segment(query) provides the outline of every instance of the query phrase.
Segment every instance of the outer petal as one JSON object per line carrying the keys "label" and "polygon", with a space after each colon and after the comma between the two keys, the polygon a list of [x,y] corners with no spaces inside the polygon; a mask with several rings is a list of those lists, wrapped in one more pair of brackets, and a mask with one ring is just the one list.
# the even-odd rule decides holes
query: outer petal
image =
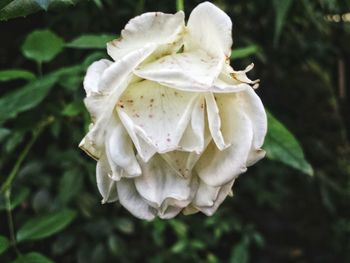
{"label": "outer petal", "polygon": [[267,131],[267,119],[266,112],[262,103],[259,97],[252,88],[244,90],[246,91],[242,93],[242,98],[245,111],[248,115],[253,125],[254,137],[253,144],[254,148],[258,150],[262,147]]}
{"label": "outer petal", "polygon": [[246,162],[252,145],[253,135],[253,130],[251,121],[240,105],[234,93],[231,96],[225,95],[218,96],[217,101],[220,111],[221,122],[223,125],[221,134],[231,146],[223,150],[219,150],[214,143],[210,143],[204,154],[202,155],[195,168],[200,178],[207,184],[211,186],[221,186],[233,180],[241,173],[246,171]]}
{"label": "outer petal", "polygon": [[124,125],[128,131],[141,157],[146,161],[150,158],[145,158],[146,155],[141,147],[139,147],[139,138],[141,138],[160,153],[166,152],[178,148],[178,144],[190,119],[194,103],[198,96],[194,93],[178,91],[162,86],[157,83],[146,80],[130,85],[118,102],[118,113]]}
{"label": "outer petal", "polygon": [[213,215],[221,204],[226,198],[229,194],[231,190],[234,180],[220,187],[214,187],[204,184],[206,183],[201,182],[195,197],[191,205],[208,216],[209,216]]}
{"label": "outer petal", "polygon": [[121,39],[112,41],[107,44],[107,53],[116,61],[117,61],[129,53],[140,49],[149,44],[154,44],[158,47],[163,44],[173,44],[182,32],[184,28],[184,13],[181,11],[174,15],[172,14],[166,14],[158,12],[154,13],[146,13],[130,20],[121,34]]}
{"label": "outer petal", "polygon": [[[161,216],[166,217],[166,212],[172,212],[170,216],[175,216],[180,210],[188,205],[192,200],[194,191],[197,186],[195,178],[187,178],[181,177],[172,169],[163,160],[159,155],[155,155],[147,164],[140,160],[140,164],[142,169],[142,176],[135,178],[135,182],[136,188],[142,197],[146,199],[153,207],[157,207]],[[169,211],[169,207],[173,207],[177,208]]]}
{"label": "outer petal", "polygon": [[[110,164],[112,172],[112,178],[115,180],[120,180],[122,176],[131,177],[137,176],[141,174],[141,169],[138,163],[133,149],[133,145],[131,140],[122,124],[119,119],[118,120],[116,115],[114,118],[112,116],[111,124],[107,131],[106,140],[106,144],[105,148],[106,150],[106,154]],[[123,168],[123,172],[119,171]]]}
{"label": "outer petal", "polygon": [[244,101],[244,105],[245,111],[248,115],[253,125],[253,142],[252,146],[247,162],[247,166],[251,166],[260,160],[265,156],[265,151],[261,149],[267,132],[267,118],[265,110],[263,105],[260,99],[257,95],[254,90],[250,88],[243,92],[242,93],[242,100]]}
{"label": "outer petal", "polygon": [[155,46],[148,46],[143,49],[136,51],[126,56],[122,59],[114,63],[104,71],[99,84],[99,89],[98,93],[94,93],[85,99],[85,102],[88,108],[100,109],[96,118],[95,123],[81,142],[79,146],[95,159],[99,159],[102,153],[102,149],[104,144],[105,130],[109,124],[116,102],[127,86],[131,78],[131,74],[132,70],[150,54],[154,51]]}
{"label": "outer petal", "polygon": [[144,199],[140,195],[137,191],[135,187],[134,180],[132,179],[121,179],[121,181],[117,182],[117,187],[119,198],[120,203],[131,213],[135,216],[141,219],[151,220],[154,219],[157,213],[156,209],[155,209],[148,205]]}
{"label": "outer petal", "polygon": [[88,67],[84,80],[84,88],[86,92],[87,96],[89,96],[94,92],[98,92],[99,88],[99,82],[101,78],[102,74],[112,63],[113,62],[106,59],[102,59],[93,63]]}
{"label": "outer petal", "polygon": [[185,39],[185,51],[202,49],[212,56],[221,58],[225,56],[229,57],[231,53],[232,39],[231,33],[232,29],[232,23],[229,17],[221,10],[209,2],[205,2],[200,4],[194,9],[190,15],[187,26],[187,31],[188,33]]}
{"label": "outer petal", "polygon": [[116,188],[116,182],[112,180],[109,176],[110,173],[111,175],[111,170],[109,166],[105,156],[104,156],[97,162],[96,171],[96,175],[97,185],[100,192],[103,198],[102,203],[110,202],[114,202],[118,200],[118,196]]}
{"label": "outer petal", "polygon": [[161,84],[169,87],[187,91],[198,92],[208,91],[213,87],[213,83],[220,73],[224,63],[224,61],[215,57],[211,57],[206,53],[199,50],[194,50],[196,51],[169,55],[161,58],[153,62],[140,67],[133,72],[140,77],[146,79],[161,83]]}
{"label": "outer petal", "polygon": [[253,69],[254,65],[252,62],[251,64],[247,66],[244,70],[237,71],[233,70],[229,65],[228,69],[232,78],[238,82],[242,83],[255,84],[259,82],[260,81],[259,79],[252,81],[254,80],[250,80],[246,74],[248,72]]}

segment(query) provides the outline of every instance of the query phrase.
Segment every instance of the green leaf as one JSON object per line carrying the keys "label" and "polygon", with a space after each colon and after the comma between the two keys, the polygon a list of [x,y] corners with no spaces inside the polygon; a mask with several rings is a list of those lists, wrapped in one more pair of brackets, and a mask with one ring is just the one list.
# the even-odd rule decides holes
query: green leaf
{"label": "green leaf", "polygon": [[267,153],[267,157],[272,160],[278,161],[294,168],[301,171],[306,174],[313,175],[313,170],[310,164],[306,161],[301,147],[297,140],[291,132],[270,113],[268,113],[268,124],[269,126],[267,135],[265,139],[264,149],[265,149]]}
{"label": "green leaf", "polygon": [[65,204],[67,203],[74,197],[78,194],[81,189],[83,181],[82,173],[78,170],[70,170],[66,172],[65,172],[60,181],[59,186],[59,194],[58,196],[61,202]]}
{"label": "green leaf", "polygon": [[273,4],[275,11],[275,21],[274,40],[274,45],[277,45],[284,25],[287,17],[288,11],[290,10],[291,6],[293,0],[274,0],[273,3]]}
{"label": "green leaf", "polygon": [[51,61],[57,55],[62,51],[64,44],[63,39],[58,36],[50,30],[36,30],[29,34],[26,38],[22,47],[22,51],[23,55],[29,59],[35,60],[38,63]]}
{"label": "green leaf", "polygon": [[0,99],[0,123],[4,121],[17,116],[21,112],[26,111],[35,107],[44,99],[58,78],[55,74],[50,74],[41,79],[38,79],[29,83],[23,87],[4,95]]}
{"label": "green leaf", "polygon": [[94,35],[88,34],[90,35],[83,35],[78,37],[74,39],[70,42],[66,44],[66,47],[80,49],[105,49],[106,47],[107,42],[108,42],[118,37],[115,35],[104,34],[98,35]]}
{"label": "green leaf", "polygon": [[32,80],[35,79],[35,75],[32,72],[24,70],[18,69],[11,69],[9,70],[0,70],[0,81],[2,82],[9,81],[13,80],[18,79]]}
{"label": "green leaf", "polygon": [[12,132],[8,129],[0,127],[0,142],[1,142]]}
{"label": "green leaf", "polygon": [[10,244],[9,240],[5,237],[4,236],[0,236],[0,255],[4,253],[8,248]]}
{"label": "green leaf", "polygon": [[7,5],[12,1],[14,0],[0,0],[0,10]]}
{"label": "green leaf", "polygon": [[241,48],[233,49],[231,55],[231,59],[235,59],[244,58],[255,54],[258,53],[259,49],[258,46],[254,45],[249,45],[249,46]]}
{"label": "green leaf", "polygon": [[69,104],[63,109],[62,114],[62,115],[70,117],[76,116],[84,111],[84,104],[80,101],[76,102],[73,102]]}
{"label": "green leaf", "polygon": [[33,240],[42,239],[50,236],[62,230],[71,223],[76,216],[76,212],[71,210],[65,210],[57,212],[35,218],[28,221],[19,229],[16,236],[18,241],[19,242],[27,240]]}
{"label": "green leaf", "polygon": [[37,252],[30,252],[30,253],[23,255],[20,256],[14,261],[11,263],[53,263],[53,261],[45,256]]}
{"label": "green leaf", "polygon": [[230,263],[248,263],[249,261],[249,248],[246,242],[240,241],[234,248],[232,251],[232,253],[230,259]]}
{"label": "green leaf", "polygon": [[[30,192],[29,188],[21,188],[21,189],[13,191],[10,192],[12,192],[11,195],[12,197],[10,209],[12,210],[20,204],[24,202],[24,200],[26,200],[30,193]],[[6,209],[6,205],[5,198],[2,196],[0,196],[0,211]]]}
{"label": "green leaf", "polygon": [[[47,7],[51,10],[58,8],[64,7],[69,5],[73,5],[80,0],[0,0],[0,20],[6,20],[18,17],[24,17],[30,14],[43,10],[47,9]],[[46,2],[50,2],[48,6]]]}
{"label": "green leaf", "polygon": [[51,1],[52,0],[34,0],[40,7],[46,11],[48,10],[49,5]]}

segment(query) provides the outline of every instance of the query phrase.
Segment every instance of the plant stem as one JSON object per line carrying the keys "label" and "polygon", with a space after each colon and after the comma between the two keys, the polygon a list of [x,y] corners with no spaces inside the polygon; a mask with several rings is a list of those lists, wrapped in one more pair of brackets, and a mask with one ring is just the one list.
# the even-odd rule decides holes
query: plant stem
{"label": "plant stem", "polygon": [[29,152],[29,151],[37,139],[44,128],[49,124],[53,122],[54,118],[51,116],[45,120],[40,123],[39,124],[36,129],[34,129],[32,133],[32,137],[20,154],[15,164],[6,180],[2,185],[0,189],[0,192],[4,193],[11,188],[12,183],[15,178],[22,163]]}
{"label": "plant stem", "polygon": [[12,213],[11,200],[11,189],[7,189],[5,192],[6,209],[7,213],[8,223],[10,235],[11,243],[17,255],[20,256],[21,254],[17,246],[16,236],[15,235],[15,231]]}
{"label": "plant stem", "polygon": [[176,7],[177,11],[184,11],[184,0],[176,0]]}
{"label": "plant stem", "polygon": [[42,78],[43,74],[42,69],[42,62],[37,62],[37,68],[39,77]]}

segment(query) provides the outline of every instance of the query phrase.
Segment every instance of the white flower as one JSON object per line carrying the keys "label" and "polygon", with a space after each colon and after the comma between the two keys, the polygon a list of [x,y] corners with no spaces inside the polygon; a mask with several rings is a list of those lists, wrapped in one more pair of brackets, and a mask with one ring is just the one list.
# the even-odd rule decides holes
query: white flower
{"label": "white flower", "polygon": [[184,13],[180,11],[176,14],[146,13],[131,20],[121,34],[121,38],[107,44],[107,51],[114,61],[102,60],[93,63],[88,69],[84,82],[86,93],[85,104],[91,115],[93,122],[88,133],[79,146],[98,161],[96,172],[98,189],[103,197],[102,203],[118,201],[135,216],[144,219],[150,220],[157,216],[164,218],[172,218],[180,212],[187,214],[199,211],[211,216],[231,191],[232,186],[238,175],[246,171],[246,167],[253,164],[264,156],[264,152],[261,148],[266,132],[267,121],[263,105],[251,85],[256,84],[245,75],[253,66],[243,71],[234,71],[229,64],[232,41],[231,32],[232,24],[230,18],[221,10],[208,1],[197,6],[191,14],[186,27],[184,21]]}

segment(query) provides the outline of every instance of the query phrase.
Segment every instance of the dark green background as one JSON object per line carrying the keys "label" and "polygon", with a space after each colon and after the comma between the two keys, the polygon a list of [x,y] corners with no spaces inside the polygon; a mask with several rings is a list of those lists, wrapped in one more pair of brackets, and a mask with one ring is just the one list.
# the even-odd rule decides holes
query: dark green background
{"label": "dark green background", "polygon": [[[264,159],[241,176],[234,185],[234,197],[227,199],[214,216],[208,217],[201,214],[186,216],[180,215],[174,220],[146,222],[134,218],[118,204],[101,205],[95,181],[95,162],[76,148],[85,132],[88,116],[82,105],[83,94],[82,81],[85,68],[93,60],[107,55],[104,50],[66,48],[53,60],[42,65],[43,76],[62,68],[68,68],[68,73],[64,73],[39,105],[0,125],[11,131],[0,143],[0,183],[4,182],[31,137],[31,131],[49,116],[54,116],[54,122],[47,125],[31,148],[12,185],[12,202],[19,200],[17,207],[12,210],[15,230],[39,216],[65,211],[74,219],[60,231],[49,236],[20,242],[18,248],[22,254],[36,251],[56,262],[70,263],[109,262],[229,262],[233,263],[264,262],[350,262],[350,150],[349,145],[350,115],[350,22],[326,22],[325,15],[350,13],[350,1],[322,0],[268,1],[268,0],[215,1],[233,20],[234,49],[253,45],[255,51],[251,55],[231,61],[234,69],[241,69],[253,61],[256,67],[249,75],[252,79],[260,78],[261,84],[257,92],[268,109],[297,137],[303,148],[306,158],[314,168],[313,177],[275,161]],[[118,34],[130,18],[147,11],[160,11],[173,13],[177,10],[175,1],[127,0],[121,1],[104,0],[100,1],[79,1],[76,5],[63,7],[49,6],[49,12],[40,11],[23,18],[16,18],[0,22],[0,69],[21,68],[37,73],[37,64],[22,55],[21,47],[27,35],[37,29],[50,29],[67,42],[83,34]],[[0,236],[10,237],[3,196],[0,203]],[[4,96],[26,83],[22,79],[0,83],[0,95]],[[12,246],[0,256],[0,262],[10,262],[18,257]],[[201,1],[185,1],[186,16]],[[344,78],[347,95],[342,96],[338,86]],[[66,109],[74,101],[73,107]]]}

